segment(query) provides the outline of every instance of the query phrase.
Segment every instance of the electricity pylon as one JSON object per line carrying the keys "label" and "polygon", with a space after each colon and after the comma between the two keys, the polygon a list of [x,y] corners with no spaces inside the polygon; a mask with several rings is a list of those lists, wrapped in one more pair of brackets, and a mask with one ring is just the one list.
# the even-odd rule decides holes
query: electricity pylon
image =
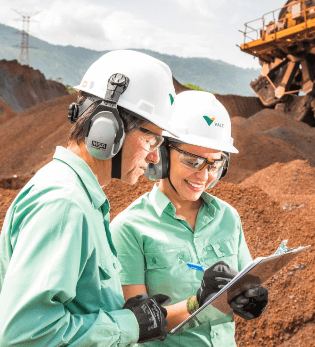
{"label": "electricity pylon", "polygon": [[11,9],[14,11],[19,14],[22,18],[23,19],[18,19],[23,21],[23,29],[20,33],[22,34],[22,38],[21,45],[16,45],[16,47],[21,47],[20,55],[18,60],[21,65],[22,62],[24,57],[25,57],[26,65],[29,65],[29,49],[32,48],[37,48],[35,47],[29,46],[29,34],[30,18],[34,16],[40,12],[41,11],[31,14],[25,14],[18,11],[14,9]]}

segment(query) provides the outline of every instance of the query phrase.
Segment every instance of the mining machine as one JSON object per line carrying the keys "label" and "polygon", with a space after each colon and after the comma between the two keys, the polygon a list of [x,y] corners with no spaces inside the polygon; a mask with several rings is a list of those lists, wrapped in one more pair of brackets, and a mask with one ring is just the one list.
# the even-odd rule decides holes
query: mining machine
{"label": "mining machine", "polygon": [[315,0],[290,0],[281,8],[264,14],[261,18],[245,23],[244,42],[240,47],[242,51],[259,58],[259,61],[262,67],[260,76],[250,84],[262,103],[266,107],[273,107],[279,103],[285,103],[288,99],[289,95],[298,95],[301,90],[313,100],[315,97],[315,82],[314,78],[315,70]]}

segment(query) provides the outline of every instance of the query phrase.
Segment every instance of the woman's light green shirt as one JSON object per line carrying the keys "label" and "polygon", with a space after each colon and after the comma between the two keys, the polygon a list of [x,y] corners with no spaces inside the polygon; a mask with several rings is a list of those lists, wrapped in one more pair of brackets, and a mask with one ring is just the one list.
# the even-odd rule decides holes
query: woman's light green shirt
{"label": "woman's light green shirt", "polygon": [[[150,295],[161,293],[172,297],[172,304],[185,300],[191,295],[195,295],[200,285],[203,273],[188,268],[186,262],[200,263],[208,267],[221,260],[236,269],[241,270],[246,264],[252,260],[243,233],[239,216],[236,210],[227,203],[204,192],[202,196],[203,203],[199,210],[194,232],[187,222],[177,217],[175,209],[171,201],[155,186],[151,192],[145,194],[134,202],[114,219],[111,225],[112,236],[122,268],[120,278],[123,285],[134,284],[145,284]],[[236,346],[234,337],[235,333],[235,327],[232,313],[222,319],[210,317],[208,322],[178,335],[168,336],[164,342],[156,341],[146,344],[150,346],[204,346],[225,347]]]}
{"label": "woman's light green shirt", "polygon": [[53,161],[42,168],[20,192],[7,212],[0,238],[0,347],[15,346],[44,347],[69,346],[95,347],[112,346],[129,346],[138,340],[139,330],[136,318],[130,310],[121,310],[124,300],[118,273],[120,267],[109,229],[109,203],[93,173],[86,163],[79,157],[62,147],[57,147]]}

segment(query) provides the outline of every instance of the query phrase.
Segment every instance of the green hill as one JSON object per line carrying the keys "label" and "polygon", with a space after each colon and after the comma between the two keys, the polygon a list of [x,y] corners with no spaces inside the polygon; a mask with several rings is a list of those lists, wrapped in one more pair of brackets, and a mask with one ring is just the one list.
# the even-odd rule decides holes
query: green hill
{"label": "green hill", "polygon": [[[143,52],[161,60],[169,65],[175,78],[182,84],[189,83],[197,85],[202,89],[209,90],[222,94],[253,95],[254,93],[250,87],[249,83],[260,75],[259,70],[251,69],[244,69],[224,62],[219,60],[213,60],[206,58],[185,58],[173,55],[162,54],[154,51],[137,49],[137,51]],[[53,45],[34,37],[30,36],[29,42],[30,46],[36,47],[36,49],[30,49],[30,64],[33,68],[38,69],[48,78],[55,79],[62,76],[64,84],[74,85],[79,84],[87,68],[99,57],[108,51],[97,51],[79,47],[69,46]],[[3,59],[9,60],[18,59],[21,49],[15,45],[20,45],[21,39],[21,35],[15,34],[18,30],[0,23],[0,60]]]}

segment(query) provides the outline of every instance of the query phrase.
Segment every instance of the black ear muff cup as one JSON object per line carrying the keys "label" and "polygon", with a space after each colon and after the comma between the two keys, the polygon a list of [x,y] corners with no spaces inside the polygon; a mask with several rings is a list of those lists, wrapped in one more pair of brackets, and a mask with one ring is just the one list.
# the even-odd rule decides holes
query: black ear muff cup
{"label": "black ear muff cup", "polygon": [[150,163],[144,173],[147,178],[152,181],[155,181],[168,177],[169,167],[170,163],[169,153],[169,149],[167,145],[166,141],[164,141],[157,151],[159,151],[159,155],[160,161],[156,164]]}

